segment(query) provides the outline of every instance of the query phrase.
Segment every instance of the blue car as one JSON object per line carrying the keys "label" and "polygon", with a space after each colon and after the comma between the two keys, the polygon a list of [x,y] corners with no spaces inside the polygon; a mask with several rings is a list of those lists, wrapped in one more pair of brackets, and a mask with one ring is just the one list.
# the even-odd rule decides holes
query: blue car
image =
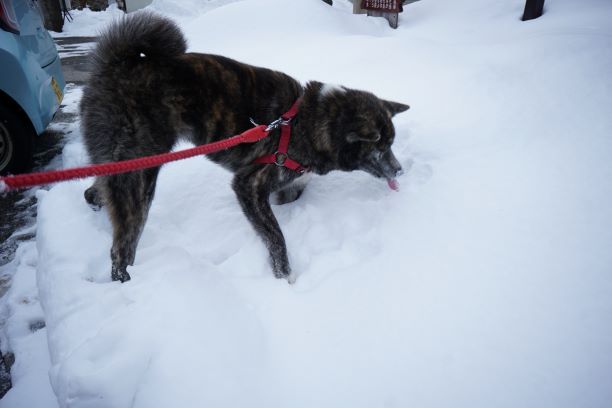
{"label": "blue car", "polygon": [[62,100],[65,85],[60,60],[54,42],[45,28],[36,0],[0,0],[0,174],[17,173],[28,169],[32,158],[32,147],[37,136],[41,134],[51,121]]}

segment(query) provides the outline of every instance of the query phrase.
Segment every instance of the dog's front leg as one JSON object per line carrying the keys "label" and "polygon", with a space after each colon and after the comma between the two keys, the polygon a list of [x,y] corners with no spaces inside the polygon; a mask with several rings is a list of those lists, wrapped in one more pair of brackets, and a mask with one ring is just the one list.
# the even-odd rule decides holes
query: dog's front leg
{"label": "dog's front leg", "polygon": [[273,170],[264,168],[255,172],[246,174],[236,174],[233,181],[233,188],[244,213],[258,234],[263,240],[269,252],[272,266],[275,277],[287,279],[289,283],[294,283],[295,278],[292,274],[288,259],[285,240],[277,220],[272,211],[269,201],[269,197],[274,188],[269,172]]}

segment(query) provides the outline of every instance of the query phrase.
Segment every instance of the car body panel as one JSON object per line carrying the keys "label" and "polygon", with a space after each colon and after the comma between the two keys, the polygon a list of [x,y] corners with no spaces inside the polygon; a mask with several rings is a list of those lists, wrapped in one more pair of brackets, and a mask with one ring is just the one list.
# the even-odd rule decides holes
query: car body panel
{"label": "car body panel", "polygon": [[14,0],[14,7],[15,13],[20,25],[20,32],[18,41],[20,41],[23,48],[33,52],[41,67],[47,66],[54,61],[57,56],[56,48],[52,38],[46,29],[44,28],[44,24],[36,1],[30,0]]}
{"label": "car body panel", "polygon": [[54,42],[44,27],[36,3],[31,0],[14,0],[14,6],[19,26],[20,34],[15,34],[0,29],[0,91],[17,103],[27,115],[38,134],[42,133],[53,117],[61,102],[65,85],[64,79],[61,69],[61,63]]}

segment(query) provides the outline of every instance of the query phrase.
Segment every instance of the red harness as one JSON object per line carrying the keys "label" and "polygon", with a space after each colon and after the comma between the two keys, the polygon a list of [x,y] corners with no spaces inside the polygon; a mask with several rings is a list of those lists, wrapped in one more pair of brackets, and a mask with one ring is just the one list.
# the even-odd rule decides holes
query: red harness
{"label": "red harness", "polygon": [[291,121],[297,114],[301,98],[298,98],[287,112],[286,112],[278,119],[272,122],[267,128],[270,130],[280,127],[281,133],[278,147],[275,153],[262,156],[254,160],[253,163],[260,164],[274,164],[281,167],[285,167],[294,171],[300,174],[304,173],[308,169],[289,157],[287,153],[291,135]]}

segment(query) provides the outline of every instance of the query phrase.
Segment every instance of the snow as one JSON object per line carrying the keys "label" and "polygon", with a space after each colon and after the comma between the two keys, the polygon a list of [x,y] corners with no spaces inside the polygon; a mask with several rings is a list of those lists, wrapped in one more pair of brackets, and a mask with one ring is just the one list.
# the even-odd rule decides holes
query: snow
{"label": "snow", "polygon": [[[195,15],[185,16],[189,1],[172,13],[174,2],[165,0],[151,6],[176,17],[186,33],[191,51],[216,53],[285,72],[303,81],[312,79],[371,91],[382,97],[411,105],[411,110],[396,116],[395,153],[406,170],[398,193],[364,173],[336,173],[314,177],[298,202],[273,207],[286,238],[291,262],[299,277],[294,285],[273,278],[265,248],[241,212],[229,185],[232,175],[201,157],[166,165],[160,173],[157,192],[127,284],[110,282],[111,227],[104,211],[93,212],[81,197],[89,181],[64,183],[40,193],[36,246],[23,249],[14,261],[33,265],[47,328],[51,384],[61,407],[492,407],[608,407],[612,398],[612,206],[612,138],[612,42],[612,3],[601,0],[547,2],[543,18],[521,23],[523,1],[453,0],[423,1],[406,6],[398,30],[391,30],[384,20],[351,15],[349,3],[337,0],[333,8],[317,0],[257,0],[205,2]],[[67,167],[86,163],[86,157],[76,129],[61,158]],[[13,305],[16,314],[26,307]]]}
{"label": "snow", "polygon": [[[26,242],[21,244],[16,253],[14,263],[16,268],[8,294],[1,301],[11,309],[11,315],[3,324],[2,344],[6,347],[6,338],[10,339],[11,350],[16,357],[15,362],[11,369],[11,374],[13,387],[0,401],[0,406],[10,408],[52,408],[57,405],[54,394],[49,384],[48,372],[51,366],[45,333],[44,324],[45,316],[38,300],[38,295],[36,285],[36,276],[37,254],[35,242]],[[0,271],[6,268],[0,266]],[[3,311],[3,320],[6,318]]]}
{"label": "snow", "polygon": [[109,7],[103,12],[94,12],[87,8],[81,10],[75,9],[69,11],[69,18],[64,19],[64,24],[62,28],[62,32],[49,32],[54,38],[71,37],[75,36],[92,37],[99,34],[106,24],[115,19],[121,18],[124,14],[117,6],[115,2],[111,1]]}

